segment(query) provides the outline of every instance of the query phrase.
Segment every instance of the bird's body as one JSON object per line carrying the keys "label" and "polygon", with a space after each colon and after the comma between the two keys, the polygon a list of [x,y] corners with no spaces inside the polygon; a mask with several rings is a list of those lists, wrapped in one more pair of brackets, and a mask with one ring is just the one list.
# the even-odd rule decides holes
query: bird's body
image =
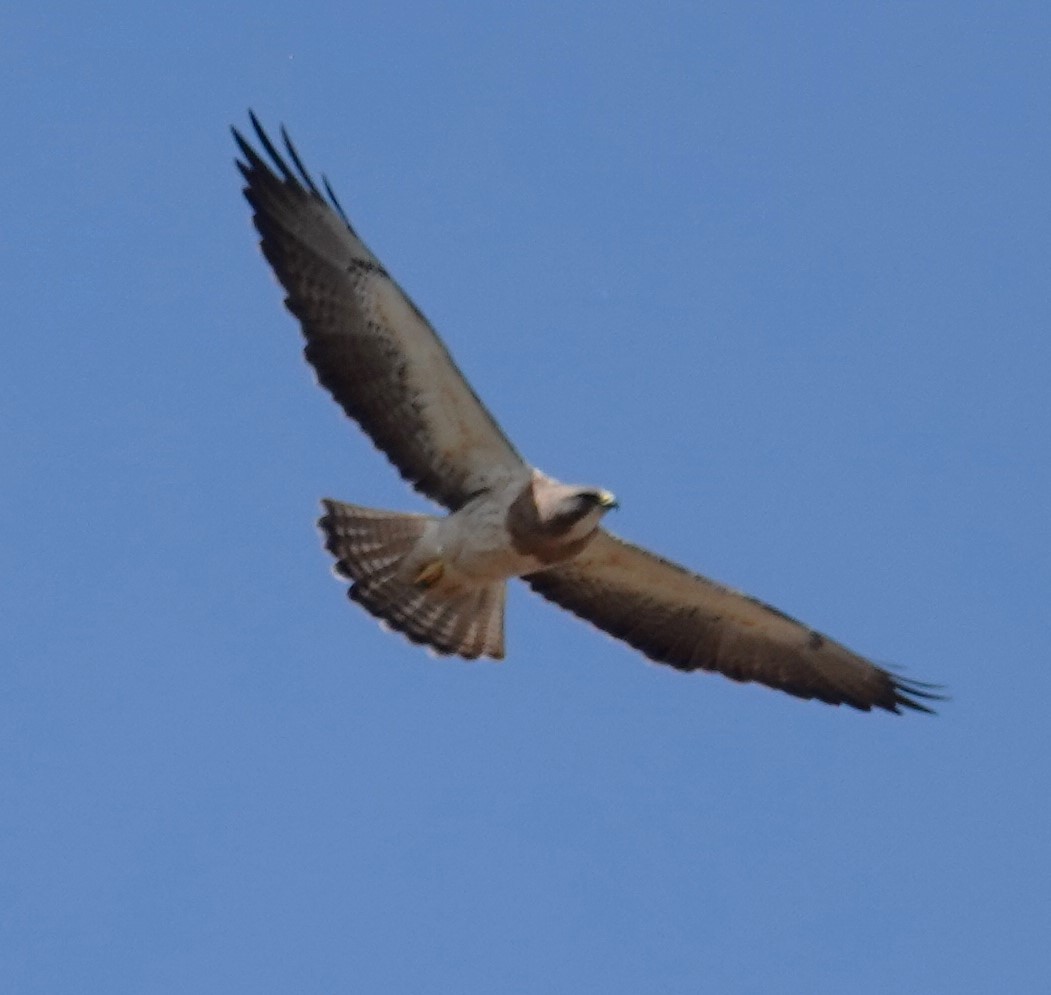
{"label": "bird's body", "polygon": [[449,510],[445,517],[380,511],[326,499],[320,525],[339,574],[350,582],[349,596],[387,624],[436,651],[471,658],[504,656],[503,621],[506,581],[518,576],[540,594],[659,661],[684,670],[713,669],[740,681],[758,681],[796,695],[859,708],[930,710],[918,699],[937,697],[926,685],[904,681],[771,607],[612,536],[600,522],[617,501],[602,488],[561,484],[522,459],[465,380],[429,323],[356,234],[326,181],[322,195],[284,134],[288,164],[253,117],[252,122],[269,164],[234,130],[244,161],[239,163],[264,253],[287,292],[286,305],[304,330],[306,356],[322,384],[417,489]]}
{"label": "bird's body", "polygon": [[518,550],[507,542],[508,529],[507,522],[518,493],[511,487],[491,493],[483,493],[456,511],[432,521],[403,564],[403,574],[413,580],[431,564],[440,565],[441,574],[430,585],[435,592],[452,592],[466,588],[504,581],[539,569],[543,565],[536,557]]}
{"label": "bird's body", "polygon": [[483,584],[527,575],[570,558],[593,538],[603,514],[613,506],[611,497],[588,502],[583,514],[545,531],[536,528],[542,514],[538,510],[537,490],[542,490],[572,500],[577,494],[592,494],[594,489],[564,485],[535,470],[524,478],[511,478],[505,487],[480,494],[455,512],[437,520],[436,526],[425,534],[412,554],[412,563],[432,559],[443,563],[456,582]]}
{"label": "bird's body", "polygon": [[399,627],[386,610],[392,604],[412,603],[417,614],[423,605],[454,607],[458,625],[436,641],[422,628],[419,639],[435,648],[472,658],[482,654],[500,659],[504,654],[502,625],[492,625],[491,638],[476,646],[470,618],[459,618],[466,610],[484,614],[498,602],[502,607],[504,583],[511,578],[532,575],[575,557],[596,537],[601,516],[616,504],[611,494],[597,489],[564,485],[535,470],[507,477],[501,485],[475,495],[460,508],[443,517],[380,512],[326,499],[327,514],[320,521],[329,549],[337,558],[337,572],[355,582],[357,592],[373,594],[362,602],[384,620]]}
{"label": "bird's body", "polygon": [[531,561],[506,543],[506,520],[512,492],[502,491],[493,496],[484,493],[450,515],[435,519],[406,559],[404,570],[409,577],[415,578],[431,564],[438,564],[442,574],[432,584],[433,590],[446,592],[503,581],[534,569]]}

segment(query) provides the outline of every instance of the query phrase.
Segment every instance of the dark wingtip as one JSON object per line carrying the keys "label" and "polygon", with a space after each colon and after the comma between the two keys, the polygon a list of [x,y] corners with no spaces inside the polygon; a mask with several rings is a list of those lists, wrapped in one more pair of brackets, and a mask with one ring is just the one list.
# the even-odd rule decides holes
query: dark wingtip
{"label": "dark wingtip", "polygon": [[318,201],[335,211],[350,230],[354,230],[345,211],[326,177],[322,176],[322,186],[318,186],[303,162],[286,128],[282,125],[279,132],[284,149],[282,154],[265,130],[255,113],[249,108],[248,116],[257,140],[269,162],[261,155],[234,125],[230,130],[244,160],[235,160],[239,170],[251,186],[253,180],[252,173],[273,174],[276,169],[275,179],[294,189],[307,192]]}
{"label": "dark wingtip", "polygon": [[245,172],[246,168],[250,168],[253,162],[258,160],[258,155],[236,126],[231,125],[230,130],[239,150],[245,161],[235,160],[242,172]]}
{"label": "dark wingtip", "polygon": [[336,195],[326,176],[322,173],[322,181],[324,188],[327,193],[332,205],[337,211],[342,219],[352,231],[353,229],[346,213]]}
{"label": "dark wingtip", "polygon": [[324,199],[302,161],[285,127],[281,125],[280,132],[285,149],[304,184],[317,199],[323,201]]}
{"label": "dark wingtip", "polygon": [[905,678],[896,674],[891,674],[894,693],[894,706],[891,710],[898,714],[902,714],[902,709],[911,710],[933,715],[937,714],[936,710],[922,702],[942,702],[950,700],[949,696],[943,693],[945,687],[941,685]]}

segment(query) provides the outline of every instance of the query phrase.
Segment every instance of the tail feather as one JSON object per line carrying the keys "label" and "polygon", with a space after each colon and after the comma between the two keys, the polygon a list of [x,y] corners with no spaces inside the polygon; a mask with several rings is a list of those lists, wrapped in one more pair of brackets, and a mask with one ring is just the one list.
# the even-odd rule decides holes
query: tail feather
{"label": "tail feather", "polygon": [[[475,611],[470,637],[472,652],[476,655],[482,654],[503,656],[503,625],[506,591],[506,585],[500,584],[483,588],[479,593],[479,602]],[[495,646],[499,648],[498,654],[494,654],[489,648]]]}
{"label": "tail feather", "polygon": [[336,571],[347,580],[358,581],[383,575],[392,575],[405,555],[409,553],[434,519],[430,516],[386,512],[325,500],[326,514],[318,522],[326,537],[326,548],[337,558]]}
{"label": "tail feather", "polygon": [[505,585],[501,583],[446,592],[439,588],[421,588],[402,576],[399,567],[435,519],[430,516],[384,512],[325,499],[325,514],[319,521],[327,549],[336,557],[335,572],[352,583],[347,595],[378,618],[413,641],[429,646],[438,652],[473,659],[483,655],[499,659],[503,657],[503,625]]}

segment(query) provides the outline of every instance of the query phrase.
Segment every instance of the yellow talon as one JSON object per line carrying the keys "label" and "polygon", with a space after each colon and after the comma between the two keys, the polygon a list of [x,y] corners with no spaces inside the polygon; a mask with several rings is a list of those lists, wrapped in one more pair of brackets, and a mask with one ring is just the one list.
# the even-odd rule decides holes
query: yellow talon
{"label": "yellow talon", "polygon": [[440,581],[444,572],[444,566],[441,560],[434,560],[424,566],[415,577],[413,582],[417,586],[423,588],[430,588]]}

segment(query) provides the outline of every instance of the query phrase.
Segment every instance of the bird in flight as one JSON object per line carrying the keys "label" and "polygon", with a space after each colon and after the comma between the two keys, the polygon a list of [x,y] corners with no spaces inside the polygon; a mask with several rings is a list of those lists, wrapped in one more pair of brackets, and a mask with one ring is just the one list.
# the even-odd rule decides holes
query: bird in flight
{"label": "bird in flight", "polygon": [[901,678],[761,601],[721,585],[616,537],[601,522],[617,503],[610,490],[559,482],[528,463],[516,450],[465,379],[431,325],[355,232],[326,179],[318,188],[283,128],[281,152],[250,114],[260,151],[232,128],[241,157],[237,162],[264,253],[286,293],[285,305],[301,326],[307,358],[322,385],[417,490],[449,511],[441,516],[377,510],[326,499],[319,524],[339,576],[350,582],[348,596],[392,628],[442,654],[501,659],[503,655],[506,581],[517,576],[542,596],[658,661],[684,671],[710,670],[742,682],[757,682],[803,698],[870,709],[932,711],[926,703],[939,698],[934,686]]}

